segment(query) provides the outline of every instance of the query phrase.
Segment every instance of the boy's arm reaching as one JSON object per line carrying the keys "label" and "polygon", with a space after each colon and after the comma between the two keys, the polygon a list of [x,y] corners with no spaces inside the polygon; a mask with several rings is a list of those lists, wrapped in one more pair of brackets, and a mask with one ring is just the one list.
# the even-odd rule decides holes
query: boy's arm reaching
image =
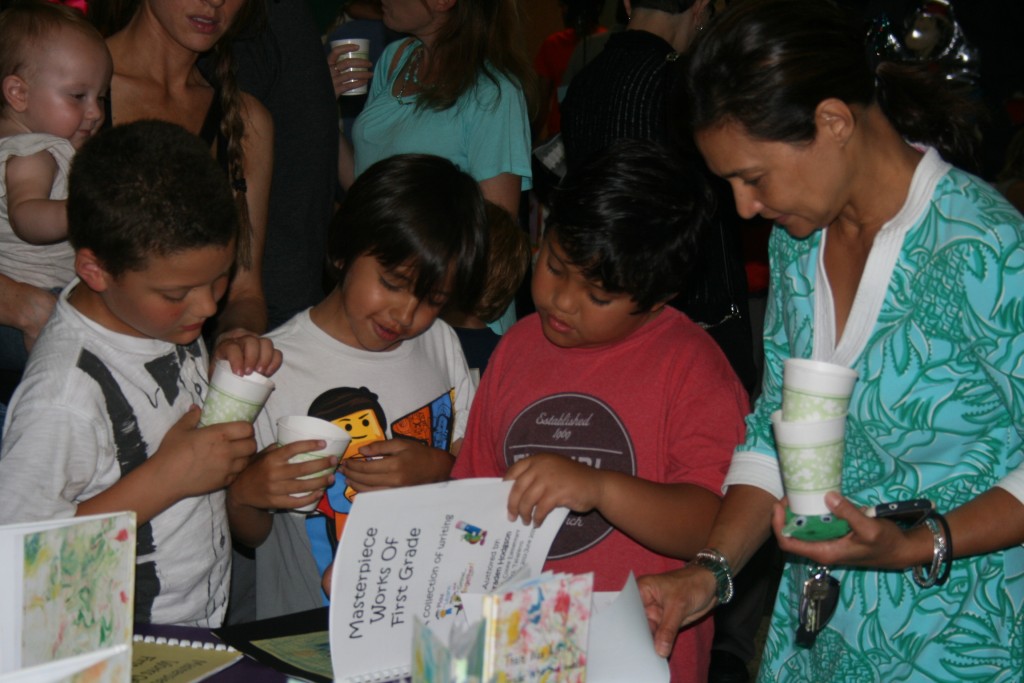
{"label": "boy's arm reaching", "polygon": [[540,524],[554,507],[567,507],[575,512],[585,513],[596,509],[613,526],[655,552],[687,560],[703,547],[720,505],[720,498],[704,487],[682,483],[658,483],[617,472],[596,469],[554,454],[537,454],[513,464],[505,475],[505,479],[515,481],[508,500],[509,519],[521,518],[524,523]]}
{"label": "boy's arm reaching", "polygon": [[67,217],[65,200],[50,200],[50,194],[58,168],[57,163],[51,154],[46,150],[24,157],[13,156],[8,159],[5,172],[7,186],[9,218],[13,232],[22,240],[31,244],[48,244],[58,242],[67,238]]}
{"label": "boy's arm reaching", "polygon": [[106,490],[78,504],[77,516],[128,510],[136,512],[138,524],[142,525],[184,498],[201,495],[227,487],[247,465],[256,448],[252,425],[242,422],[232,422],[196,429],[201,411],[194,406],[168,431],[154,454]]}

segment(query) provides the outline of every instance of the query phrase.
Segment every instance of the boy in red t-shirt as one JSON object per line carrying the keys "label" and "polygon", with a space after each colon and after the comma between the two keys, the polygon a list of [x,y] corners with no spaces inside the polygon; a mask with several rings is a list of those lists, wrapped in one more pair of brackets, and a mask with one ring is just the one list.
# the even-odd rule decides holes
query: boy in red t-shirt
{"label": "boy in red t-shirt", "polygon": [[[697,172],[680,166],[652,143],[633,141],[614,144],[607,154],[566,178],[553,201],[549,226],[533,273],[532,294],[538,311],[510,329],[492,357],[472,408],[463,447],[453,470],[454,477],[499,476],[516,480],[508,501],[509,515],[537,524],[557,505],[573,510],[551,548],[548,570],[595,573],[595,590],[620,590],[629,573],[644,574],[679,567],[702,547],[718,509],[721,486],[735,445],[743,441],[747,396],[721,351],[704,331],[667,303],[679,292],[707,215],[705,184]],[[708,619],[681,632],[670,661],[674,681],[706,681],[713,628]]]}

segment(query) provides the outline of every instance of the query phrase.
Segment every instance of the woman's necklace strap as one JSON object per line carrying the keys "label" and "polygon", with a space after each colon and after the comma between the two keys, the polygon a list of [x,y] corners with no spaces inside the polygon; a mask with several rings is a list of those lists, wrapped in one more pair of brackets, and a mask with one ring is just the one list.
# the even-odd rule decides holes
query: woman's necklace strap
{"label": "woman's necklace strap", "polygon": [[419,74],[423,53],[423,45],[421,44],[414,48],[408,62],[403,70],[402,77],[402,83],[395,97],[399,104],[405,105],[414,104],[415,100],[415,93],[411,94],[408,99],[405,99],[407,87],[409,86],[410,80],[417,88],[420,84]]}

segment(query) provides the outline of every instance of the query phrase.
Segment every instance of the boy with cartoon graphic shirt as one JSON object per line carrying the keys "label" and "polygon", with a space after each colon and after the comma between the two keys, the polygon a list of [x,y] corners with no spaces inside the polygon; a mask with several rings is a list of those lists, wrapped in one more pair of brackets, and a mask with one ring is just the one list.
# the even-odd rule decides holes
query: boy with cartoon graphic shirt
{"label": "boy with cartoon graphic shirt", "polygon": [[380,161],[362,174],[349,191],[330,229],[328,252],[336,285],[323,301],[267,335],[286,358],[275,379],[277,387],[256,423],[259,444],[274,443],[277,419],[289,415],[309,415],[333,422],[346,430],[352,439],[336,478],[310,516],[285,511],[314,500],[287,495],[311,490],[308,481],[297,481],[280,458],[258,458],[240,478],[237,487],[264,524],[265,533],[241,539],[255,549],[256,616],[261,619],[323,606],[326,602],[320,579],[332,562],[355,492],[446,480],[461,442],[475,387],[455,332],[437,316],[448,301],[469,306],[482,287],[486,260],[486,224],[478,184],[448,161],[425,155],[400,155]]}
{"label": "boy with cartoon graphic shirt", "polygon": [[[38,339],[7,416],[0,465],[0,524],[129,510],[137,513],[135,621],[215,627],[221,625],[228,597],[230,542],[225,489],[248,463],[256,448],[252,425],[239,421],[196,429],[207,386],[208,357],[200,335],[203,322],[215,313],[218,299],[224,294],[235,256],[238,222],[227,178],[199,139],[174,124],[145,120],[105,131],[85,144],[72,163],[68,200],[69,238],[75,251],[76,278],[61,292],[54,313]],[[237,372],[273,373],[281,362],[271,343],[254,336],[240,335],[220,345],[214,355],[227,359]]]}
{"label": "boy with cartoon graphic shirt", "polygon": [[[549,554],[546,570],[595,574],[595,591],[620,590],[630,572],[644,574],[679,567],[701,549],[718,509],[722,483],[735,445],[742,442],[747,395],[713,340],[683,314],[665,305],[679,290],[694,250],[695,237],[706,216],[700,176],[677,165],[651,143],[627,141],[565,179],[556,194],[532,280],[532,294],[538,312],[510,328],[482,380],[453,476],[458,478],[496,476],[516,480],[508,501],[509,515],[537,524],[557,505],[572,509]],[[680,633],[670,663],[673,681],[704,681],[707,677],[713,626],[708,619]]]}

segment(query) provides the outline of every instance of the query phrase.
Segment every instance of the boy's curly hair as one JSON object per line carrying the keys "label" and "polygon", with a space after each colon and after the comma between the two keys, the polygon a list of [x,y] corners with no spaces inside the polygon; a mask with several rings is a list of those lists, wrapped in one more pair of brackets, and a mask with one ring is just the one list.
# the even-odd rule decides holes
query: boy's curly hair
{"label": "boy's curly hair", "polygon": [[143,120],[107,129],[88,141],[74,157],[70,174],[67,204],[70,243],[75,249],[90,248],[112,276],[143,269],[151,255],[165,256],[182,250],[230,244],[239,234],[238,217],[227,178],[203,142],[196,136],[177,125],[161,121]]}

